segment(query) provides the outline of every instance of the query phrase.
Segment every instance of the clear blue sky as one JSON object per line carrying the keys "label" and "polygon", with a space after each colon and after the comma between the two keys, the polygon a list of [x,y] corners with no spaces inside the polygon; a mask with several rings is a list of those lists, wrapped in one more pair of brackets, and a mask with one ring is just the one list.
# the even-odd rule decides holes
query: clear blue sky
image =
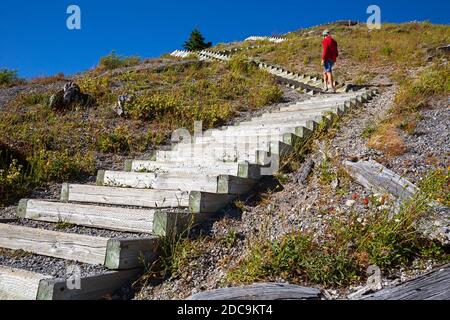
{"label": "clear blue sky", "polygon": [[[115,50],[120,54],[147,57],[154,57],[181,47],[184,41],[195,26],[199,27],[208,40],[215,43],[240,40],[250,35],[268,35],[282,33],[317,24],[339,19],[355,19],[363,21],[367,20],[366,8],[371,4],[378,4],[382,10],[382,20],[389,22],[401,22],[413,20],[429,20],[434,23],[449,24],[450,1],[446,0],[409,1],[403,0],[356,1],[336,0],[307,1],[299,0],[239,0],[167,0],[163,1],[151,0],[69,0],[28,0],[0,0],[0,68],[5,67],[18,70],[21,77],[31,77],[49,75],[59,72],[70,74],[93,67],[101,56],[108,54],[111,50]],[[82,13],[82,30],[70,31],[66,28],[66,8],[72,4],[80,6]]]}

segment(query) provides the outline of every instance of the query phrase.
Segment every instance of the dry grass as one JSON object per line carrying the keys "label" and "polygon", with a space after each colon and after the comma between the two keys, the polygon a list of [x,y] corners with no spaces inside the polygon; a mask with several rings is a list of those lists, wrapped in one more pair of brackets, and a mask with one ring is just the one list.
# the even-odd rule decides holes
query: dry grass
{"label": "dry grass", "polygon": [[[450,42],[450,27],[446,25],[433,25],[429,23],[407,23],[405,24],[383,24],[382,29],[378,31],[370,32],[364,24],[354,27],[335,26],[333,25],[325,27],[332,31],[333,35],[338,42],[340,50],[340,57],[337,64],[336,73],[339,81],[353,81],[358,78],[358,82],[370,81],[373,76],[381,70],[387,74],[401,73],[424,65],[428,50]],[[314,74],[321,74],[322,70],[320,63],[321,59],[321,35],[309,35],[306,31],[301,30],[296,33],[291,34],[288,41],[278,45],[268,45],[250,52],[269,62],[281,65],[294,72]],[[368,77],[359,75],[366,72],[371,73]]]}
{"label": "dry grass", "polygon": [[38,77],[33,79],[28,82],[31,84],[43,84],[41,85],[49,84],[65,80],[65,76],[64,73],[59,73],[53,76],[43,77]]}
{"label": "dry grass", "polygon": [[392,156],[398,156],[406,153],[407,149],[405,144],[403,140],[400,135],[399,129],[396,128],[395,125],[389,124],[384,124],[380,129],[376,130],[376,133],[372,135],[368,143],[369,147],[383,152],[387,155]]}

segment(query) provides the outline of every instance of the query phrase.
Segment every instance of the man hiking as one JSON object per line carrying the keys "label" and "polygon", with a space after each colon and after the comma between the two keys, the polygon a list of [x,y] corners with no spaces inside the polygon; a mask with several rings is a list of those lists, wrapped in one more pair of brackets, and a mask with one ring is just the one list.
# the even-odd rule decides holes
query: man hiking
{"label": "man hiking", "polygon": [[324,67],[324,91],[328,92],[329,88],[334,92],[336,92],[335,85],[333,77],[333,67],[339,54],[338,53],[338,47],[337,43],[331,36],[329,30],[325,30],[322,34],[324,38],[322,44],[323,48],[322,57],[322,64]]}

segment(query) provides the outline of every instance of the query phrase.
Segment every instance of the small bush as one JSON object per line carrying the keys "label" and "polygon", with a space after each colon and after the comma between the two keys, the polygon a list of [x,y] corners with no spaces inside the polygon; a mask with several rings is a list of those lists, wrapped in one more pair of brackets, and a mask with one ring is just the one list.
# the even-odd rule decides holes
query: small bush
{"label": "small bush", "polygon": [[0,169],[0,205],[4,201],[8,199],[9,196],[13,193],[18,193],[24,190],[25,184],[27,183],[26,181],[24,169],[21,165],[19,165],[17,160],[13,159],[9,166],[5,169]]}
{"label": "small bush", "polygon": [[18,83],[19,81],[18,75],[16,70],[11,70],[4,68],[2,69],[0,69],[0,87],[7,87],[12,86]]}
{"label": "small bush", "polygon": [[132,56],[128,57],[117,55],[115,51],[112,51],[109,55],[102,57],[99,62],[99,68],[102,69],[111,70],[124,67],[130,67],[138,65],[141,61],[141,58],[136,56]]}
{"label": "small bush", "polygon": [[230,70],[239,74],[244,73],[242,74],[246,74],[250,71],[255,69],[254,65],[250,64],[250,62],[244,56],[240,55],[235,55],[229,62],[228,61]]}
{"label": "small bush", "polygon": [[393,48],[392,48],[388,46],[387,47],[383,47],[382,50],[381,49],[383,55],[388,56],[388,57],[392,55],[394,51]]}
{"label": "small bush", "polygon": [[92,175],[95,170],[95,161],[92,154],[87,154],[75,153],[68,150],[62,151],[48,151],[43,149],[30,156],[28,160],[31,166],[31,175],[34,183],[51,182],[49,181],[64,182],[76,178],[83,173]]}
{"label": "small bush", "polygon": [[130,151],[129,139],[129,135],[125,127],[118,127],[112,133],[108,133],[100,136],[97,142],[98,146],[98,149],[100,152],[111,153],[127,152]]}

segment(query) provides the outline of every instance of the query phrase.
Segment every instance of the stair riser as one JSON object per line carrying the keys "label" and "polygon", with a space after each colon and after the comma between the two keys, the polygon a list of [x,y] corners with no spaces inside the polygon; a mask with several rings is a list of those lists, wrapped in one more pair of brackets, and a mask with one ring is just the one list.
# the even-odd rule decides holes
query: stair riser
{"label": "stair riser", "polygon": [[[99,171],[97,178],[98,185],[128,187],[140,189],[172,189],[176,189],[186,191],[199,191],[212,193],[229,194],[241,194],[247,188],[247,184],[253,184],[256,182],[252,179],[245,179],[237,177],[223,175],[219,176],[184,175],[172,175],[145,173],[119,172],[109,171]],[[239,184],[243,184],[241,189]]]}
{"label": "stair riser", "polygon": [[125,171],[132,172],[146,172],[165,173],[188,172],[194,174],[196,173],[204,175],[231,175],[245,178],[258,179],[260,175],[260,168],[256,165],[248,163],[230,163],[218,162],[214,165],[209,161],[196,165],[191,163],[186,164],[186,161],[171,162],[167,161],[161,162],[153,161],[136,160],[127,162],[125,166]]}
{"label": "stair riser", "polygon": [[11,225],[0,225],[0,247],[13,250],[21,250],[31,253],[90,264],[97,265],[103,265],[110,269],[116,270],[129,269],[141,267],[143,261],[150,261],[154,259],[158,249],[158,238],[154,237],[125,239],[111,239],[99,237],[52,231]]}
{"label": "stair riser", "polygon": [[172,190],[167,191],[153,190],[140,190],[128,188],[119,188],[84,185],[75,185],[63,184],[61,195],[61,201],[66,202],[92,203],[116,205],[133,206],[149,208],[162,208],[189,207],[189,192]]}

